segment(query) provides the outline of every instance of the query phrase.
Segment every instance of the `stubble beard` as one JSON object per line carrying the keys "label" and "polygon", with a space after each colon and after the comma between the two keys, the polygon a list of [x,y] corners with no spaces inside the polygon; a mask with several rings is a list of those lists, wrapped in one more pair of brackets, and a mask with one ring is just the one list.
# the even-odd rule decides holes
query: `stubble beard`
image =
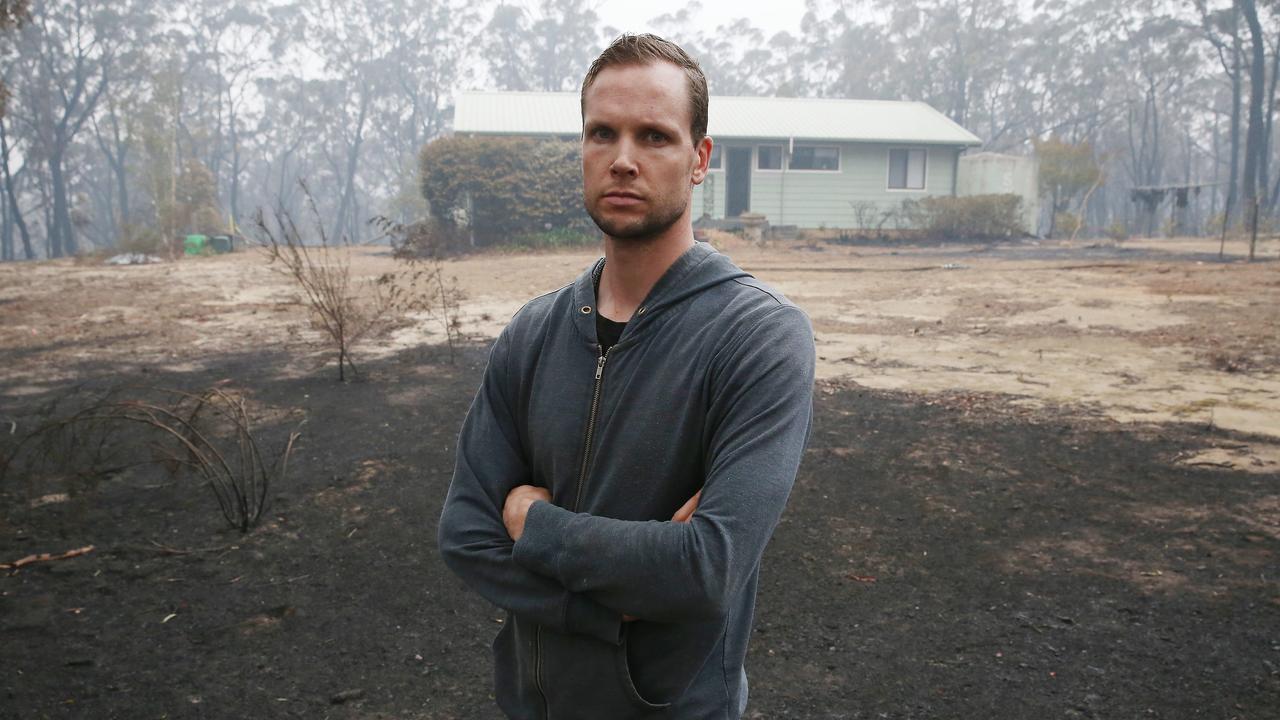
{"label": "stubble beard", "polygon": [[615,240],[634,241],[638,243],[649,242],[661,235],[681,219],[688,207],[687,201],[684,205],[654,209],[637,219],[609,219],[589,205],[586,207],[588,214],[602,232]]}

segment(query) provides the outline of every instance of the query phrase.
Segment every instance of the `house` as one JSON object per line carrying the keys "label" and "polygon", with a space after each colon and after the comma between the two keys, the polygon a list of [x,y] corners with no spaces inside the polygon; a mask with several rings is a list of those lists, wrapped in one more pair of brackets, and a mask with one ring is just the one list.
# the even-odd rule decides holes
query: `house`
{"label": "house", "polygon": [[[771,224],[815,228],[861,228],[884,222],[885,213],[900,207],[903,199],[957,195],[959,158],[968,148],[982,145],[978,138],[925,103],[866,100],[711,96],[708,133],[715,140],[708,179],[693,191],[693,216],[717,220],[752,213],[763,214]],[[577,139],[581,131],[579,97],[576,93],[462,92],[457,101],[453,130],[458,134],[539,136]]]}

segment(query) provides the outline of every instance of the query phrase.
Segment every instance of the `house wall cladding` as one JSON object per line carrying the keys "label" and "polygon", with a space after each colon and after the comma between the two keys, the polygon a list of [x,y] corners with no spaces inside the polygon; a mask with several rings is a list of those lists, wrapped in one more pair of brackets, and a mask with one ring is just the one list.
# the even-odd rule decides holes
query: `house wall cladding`
{"label": "house wall cladding", "polygon": [[[882,212],[899,208],[903,200],[953,194],[957,149],[949,146],[925,146],[904,144],[828,143],[822,145],[838,144],[841,148],[840,171],[756,170],[754,154],[750,193],[750,212],[764,214],[772,225],[794,225],[804,228],[857,228],[860,218],[854,203],[873,203]],[[925,187],[919,190],[889,190],[888,185],[888,158],[890,148],[922,148],[927,148]],[[694,189],[692,205],[695,218],[704,214],[719,219],[725,216],[727,184],[727,173],[723,169],[710,171],[706,181]],[[722,144],[726,148],[747,145],[777,145],[777,140],[727,140]]]}

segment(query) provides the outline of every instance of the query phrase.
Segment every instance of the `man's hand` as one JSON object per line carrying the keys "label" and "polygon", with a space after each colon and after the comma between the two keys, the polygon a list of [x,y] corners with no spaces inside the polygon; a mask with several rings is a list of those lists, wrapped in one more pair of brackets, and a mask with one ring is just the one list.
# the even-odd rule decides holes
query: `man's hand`
{"label": "man's hand", "polygon": [[503,511],[503,521],[509,535],[513,541],[518,541],[523,533],[525,522],[529,508],[533,503],[540,500],[550,502],[552,497],[547,489],[540,487],[528,485],[520,485],[510,491],[505,501]]}
{"label": "man's hand", "polygon": [[[673,522],[685,523],[689,522],[697,507],[701,494],[700,490],[675,512],[672,518]],[[623,622],[631,622],[639,619],[635,617],[623,614]]]}
{"label": "man's hand", "polygon": [[698,505],[701,493],[701,489],[680,507],[672,517],[672,521],[676,522],[685,523],[689,522]]}

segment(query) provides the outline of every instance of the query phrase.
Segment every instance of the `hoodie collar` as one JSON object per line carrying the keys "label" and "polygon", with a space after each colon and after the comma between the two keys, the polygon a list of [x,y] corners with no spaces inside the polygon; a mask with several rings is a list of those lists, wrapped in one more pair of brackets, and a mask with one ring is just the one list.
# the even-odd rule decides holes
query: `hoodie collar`
{"label": "hoodie collar", "polygon": [[[697,242],[673,262],[651,289],[628,323],[620,344],[629,340],[651,323],[652,319],[680,301],[719,283],[751,275],[737,267],[708,243]],[[597,309],[596,282],[606,262],[602,256],[574,282],[574,321],[581,334],[592,345],[598,344],[595,325]]]}

